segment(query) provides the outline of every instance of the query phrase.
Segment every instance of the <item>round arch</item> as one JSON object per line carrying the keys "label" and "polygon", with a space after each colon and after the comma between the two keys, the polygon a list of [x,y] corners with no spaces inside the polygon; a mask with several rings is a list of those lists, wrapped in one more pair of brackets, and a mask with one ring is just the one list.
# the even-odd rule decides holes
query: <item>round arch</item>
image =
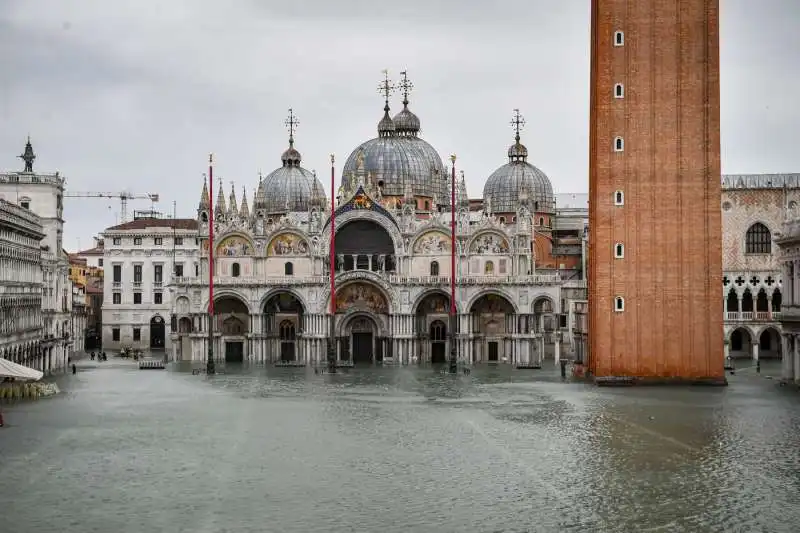
{"label": "round arch", "polygon": [[[420,305],[428,298],[435,295],[443,296],[447,302],[447,307],[443,312],[449,312],[450,298],[449,292],[443,289],[435,288],[421,292],[415,299],[412,305],[412,313],[417,314],[420,308]],[[456,307],[457,313],[462,311],[460,310],[458,299],[456,299]]]}
{"label": "round arch", "polygon": [[251,239],[246,235],[240,232],[231,232],[225,234],[218,242],[215,246],[215,257],[229,257],[254,256],[254,245]]}
{"label": "round arch", "polygon": [[308,308],[304,298],[294,289],[287,287],[277,288],[269,290],[260,300],[258,308],[260,310],[264,310],[268,302],[273,298],[282,294],[286,294],[290,295],[296,299],[300,305],[303,312],[305,312]]}
{"label": "round arch", "polygon": [[520,313],[515,299],[510,296],[506,290],[498,288],[493,288],[491,289],[485,289],[480,291],[473,296],[465,308],[466,312],[471,312],[475,303],[485,296],[497,296],[501,297],[507,301],[515,313]]}
{"label": "round arch", "polygon": [[[360,282],[377,286],[387,299],[389,314],[397,307],[392,302],[399,302],[399,297],[395,289],[382,277],[372,272],[366,271],[350,271],[336,275],[336,287],[337,299],[341,290],[352,283]],[[320,294],[320,307],[319,312],[324,313],[328,313],[330,309],[330,286],[328,285]]]}
{"label": "round arch", "polygon": [[435,255],[450,254],[451,244],[451,238],[450,229],[440,224],[426,226],[414,233],[409,240],[410,246],[407,252],[416,255]]}
{"label": "round arch", "polygon": [[467,249],[469,254],[483,254],[488,253],[507,254],[511,252],[509,237],[502,231],[496,228],[491,228],[478,231],[468,242]]}
{"label": "round arch", "polygon": [[[394,254],[398,255],[405,249],[404,242],[399,230],[395,224],[384,216],[374,211],[352,210],[336,216],[336,233],[338,234],[348,223],[356,221],[368,221],[374,223],[385,231],[390,237],[393,243]],[[323,231],[320,241],[320,249],[326,251],[330,249],[331,227],[329,220]]]}
{"label": "round arch", "polygon": [[769,325],[761,328],[757,333],[758,337],[755,337],[759,345],[759,357],[771,358],[769,357],[781,357],[782,350],[781,343],[781,335],[779,330],[773,326]]}
{"label": "round arch", "polygon": [[165,348],[166,332],[166,324],[164,319],[160,314],[156,313],[151,318],[149,322],[150,346],[150,350],[162,350]]}
{"label": "round arch", "polygon": [[[531,312],[535,314],[555,313],[557,308],[556,303],[552,296],[548,294],[538,294],[533,296],[531,306]],[[549,310],[542,307],[543,302],[549,304],[550,308]]]}
{"label": "round arch", "polygon": [[[238,299],[244,304],[248,311],[248,314],[252,314],[252,309],[246,296],[237,290],[231,289],[224,289],[217,292],[215,291],[214,297],[215,307],[215,314],[216,312],[216,305],[221,299],[228,298]],[[204,310],[208,311],[208,299],[206,296]]]}
{"label": "round arch", "polygon": [[[362,310],[377,314],[390,314],[391,310],[391,293],[389,293],[379,284],[363,279],[358,279],[343,284],[336,288],[336,303],[337,313],[345,313],[351,310]],[[331,299],[329,295],[325,299],[327,300]]]}
{"label": "round arch", "polygon": [[338,336],[342,337],[347,336],[356,321],[360,319],[365,319],[372,325],[374,334],[379,337],[386,336],[385,326],[379,318],[367,312],[359,310],[355,310],[346,314],[342,320],[338,321],[336,329]]}
{"label": "round arch", "polygon": [[284,229],[272,235],[269,239],[269,243],[264,250],[264,255],[269,257],[282,256],[292,256],[294,257],[311,255],[311,248],[309,238],[298,231]]}
{"label": "round arch", "polygon": [[731,330],[727,338],[729,343],[731,356],[742,355],[749,355],[754,338],[757,339],[754,333],[749,327],[744,326],[740,326]]}

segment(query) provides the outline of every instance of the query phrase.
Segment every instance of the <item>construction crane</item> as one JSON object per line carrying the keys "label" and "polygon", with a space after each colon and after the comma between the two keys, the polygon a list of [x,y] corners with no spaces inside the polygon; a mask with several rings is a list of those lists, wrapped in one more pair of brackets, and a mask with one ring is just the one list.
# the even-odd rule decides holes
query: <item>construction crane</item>
{"label": "construction crane", "polygon": [[127,221],[127,201],[130,199],[142,199],[149,200],[152,202],[159,202],[159,194],[155,193],[138,194],[134,193],[126,192],[113,193],[109,192],[68,192],[64,194],[65,198],[69,197],[78,198],[119,198],[121,203],[120,216],[120,223],[123,223]]}

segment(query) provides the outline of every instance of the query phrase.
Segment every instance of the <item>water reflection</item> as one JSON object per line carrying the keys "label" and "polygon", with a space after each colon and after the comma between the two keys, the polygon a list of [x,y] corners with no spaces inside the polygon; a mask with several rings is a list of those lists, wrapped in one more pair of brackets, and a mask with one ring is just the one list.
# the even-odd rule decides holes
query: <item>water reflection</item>
{"label": "water reflection", "polygon": [[300,368],[228,366],[223,375],[193,376],[189,365],[166,372],[138,372],[132,365],[103,363],[62,379],[63,394],[55,399],[19,405],[6,410],[11,426],[0,431],[0,505],[7,523],[26,524],[25,531],[275,531],[304,533],[350,531],[412,532],[555,531],[792,531],[800,516],[797,394],[750,375],[737,376],[728,389],[604,389],[560,382],[556,369],[527,373],[500,366],[475,369],[470,375],[447,375],[429,368],[403,367],[356,369],[331,375]]}

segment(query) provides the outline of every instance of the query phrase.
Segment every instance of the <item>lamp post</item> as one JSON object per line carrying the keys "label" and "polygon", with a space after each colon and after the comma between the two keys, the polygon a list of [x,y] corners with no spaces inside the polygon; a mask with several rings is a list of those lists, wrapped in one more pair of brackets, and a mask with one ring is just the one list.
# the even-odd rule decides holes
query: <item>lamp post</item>
{"label": "lamp post", "polygon": [[329,337],[327,347],[327,364],[329,373],[336,373],[336,354],[335,321],[336,303],[335,280],[335,196],[335,157],[332,153],[330,156],[331,166],[331,213],[330,224],[331,228],[330,245],[329,269],[330,281],[330,307],[329,330]]}
{"label": "lamp post", "polygon": [[209,154],[209,245],[208,249],[209,253],[208,267],[209,275],[209,293],[208,316],[208,337],[207,374],[215,374],[214,351],[214,268],[214,248],[213,244],[214,232],[213,183],[213,154]]}
{"label": "lamp post", "polygon": [[455,332],[456,328],[456,286],[455,282],[456,270],[456,219],[455,215],[456,193],[456,179],[455,166],[456,156],[454,153],[450,158],[452,164],[451,183],[451,263],[450,286],[451,291],[450,312],[450,326],[449,324],[450,342],[449,373],[457,373],[457,357],[456,336]]}

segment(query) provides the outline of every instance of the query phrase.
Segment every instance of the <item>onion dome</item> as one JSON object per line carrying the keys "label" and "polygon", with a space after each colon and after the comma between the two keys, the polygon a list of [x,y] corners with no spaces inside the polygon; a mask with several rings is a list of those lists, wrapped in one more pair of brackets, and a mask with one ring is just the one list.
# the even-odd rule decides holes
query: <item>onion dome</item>
{"label": "onion dome", "polygon": [[384,108],[384,115],[378,124],[378,137],[388,137],[393,135],[396,131],[396,127],[392,119],[390,118],[389,113],[390,108],[387,101]]}
{"label": "onion dome", "polygon": [[540,213],[553,213],[555,209],[555,201],[551,182],[545,173],[535,166],[527,162],[528,150],[520,141],[519,129],[522,121],[517,112],[515,119],[517,130],[514,143],[508,150],[508,163],[502,166],[492,173],[486,182],[483,193],[484,200],[489,202],[494,213],[515,213],[520,205],[521,196],[524,190],[530,210]]}

